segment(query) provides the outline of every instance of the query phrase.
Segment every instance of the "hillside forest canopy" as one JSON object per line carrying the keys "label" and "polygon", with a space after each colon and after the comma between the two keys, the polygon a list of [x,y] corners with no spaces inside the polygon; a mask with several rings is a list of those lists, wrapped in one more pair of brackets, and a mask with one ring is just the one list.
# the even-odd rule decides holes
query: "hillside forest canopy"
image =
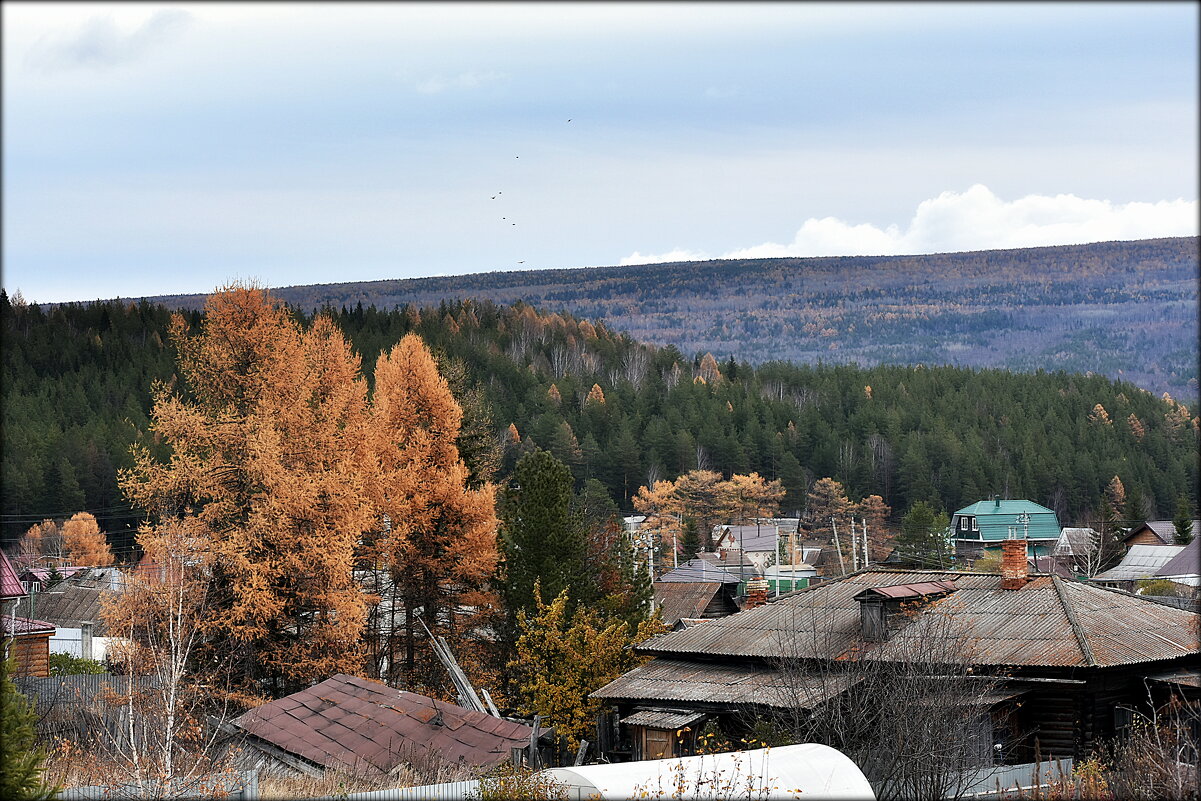
{"label": "hillside forest canopy", "polygon": [[[644,344],[675,345],[684,355],[709,352],[722,361],[854,364],[944,364],[1034,372],[1038,370],[1096,373],[1131,382],[1159,394],[1165,391],[1193,407],[1198,396],[1198,238],[1183,237],[1123,242],[906,256],[741,259],[516,272],[285,287],[272,291],[295,308],[431,306],[446,301],[488,298],[498,303],[526,302],[546,312],[569,313],[626,333]],[[150,298],[173,307],[202,308],[204,295]]]}
{"label": "hillside forest canopy", "polygon": [[[1187,406],[1122,380],[1055,370],[1024,373],[962,367],[753,364],[639,342],[606,326],[519,303],[508,305],[468,300],[384,310],[367,305],[324,309],[360,357],[370,389],[377,358],[413,332],[429,346],[464,412],[457,444],[469,469],[483,465],[503,485],[522,455],[543,448],[569,466],[578,490],[598,482],[622,511],[631,512],[638,488],[703,468],[729,476],[754,472],[783,484],[783,512],[803,512],[808,491],[820,478],[835,478],[853,500],[878,494],[897,518],[919,500],[949,511],[993,495],[1034,500],[1058,511],[1062,524],[1087,523],[1101,515],[1102,500],[1115,475],[1150,519],[1170,517],[1182,495],[1196,504],[1198,419]],[[145,300],[68,304],[46,307],[0,296],[3,337],[3,535],[10,541],[44,519],[64,519],[82,510],[92,513],[122,558],[141,517],[117,488],[117,470],[132,467],[131,445],[165,460],[168,447],[150,430],[151,385],[156,379],[177,385],[168,308]],[[291,316],[307,331],[317,310],[290,309]],[[194,309],[183,314],[191,328],[199,327],[204,313]]]}

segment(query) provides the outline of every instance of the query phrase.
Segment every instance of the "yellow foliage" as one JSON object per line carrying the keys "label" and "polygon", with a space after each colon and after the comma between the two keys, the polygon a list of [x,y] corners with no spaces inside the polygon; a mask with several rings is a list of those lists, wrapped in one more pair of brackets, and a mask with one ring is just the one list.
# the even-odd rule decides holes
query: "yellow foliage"
{"label": "yellow foliage", "polygon": [[518,707],[524,715],[539,714],[561,734],[569,738],[572,750],[593,730],[603,702],[588,697],[591,693],[649,659],[634,654],[632,646],[666,629],[658,620],[641,624],[635,632],[623,621],[605,621],[594,611],[580,607],[570,619],[567,615],[568,589],[548,604],[541,600],[540,587],[535,587],[536,615],[519,614],[519,635],[516,645],[516,658],[508,665],[517,675],[519,692]]}

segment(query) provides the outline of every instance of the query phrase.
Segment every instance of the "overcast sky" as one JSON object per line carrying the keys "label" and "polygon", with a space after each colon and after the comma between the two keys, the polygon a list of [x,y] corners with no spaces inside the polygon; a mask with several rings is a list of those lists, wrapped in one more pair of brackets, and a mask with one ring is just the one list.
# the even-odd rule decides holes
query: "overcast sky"
{"label": "overcast sky", "polygon": [[1198,234],[1198,4],[1194,3],[475,4],[5,4],[3,8],[3,288],[40,302],[210,291],[234,279],[255,279],[269,286],[732,256],[922,253]]}

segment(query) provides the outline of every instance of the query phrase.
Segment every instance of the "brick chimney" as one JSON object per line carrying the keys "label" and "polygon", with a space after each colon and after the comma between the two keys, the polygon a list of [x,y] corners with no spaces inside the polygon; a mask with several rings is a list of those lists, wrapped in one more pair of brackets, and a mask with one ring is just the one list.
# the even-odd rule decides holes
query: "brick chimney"
{"label": "brick chimney", "polygon": [[744,611],[766,604],[770,587],[769,582],[762,578],[756,578],[746,582],[746,599],[743,606]]}
{"label": "brick chimney", "polygon": [[1013,590],[1020,589],[1028,580],[1027,541],[1024,539],[1007,539],[1002,543],[1001,588],[1005,590]]}

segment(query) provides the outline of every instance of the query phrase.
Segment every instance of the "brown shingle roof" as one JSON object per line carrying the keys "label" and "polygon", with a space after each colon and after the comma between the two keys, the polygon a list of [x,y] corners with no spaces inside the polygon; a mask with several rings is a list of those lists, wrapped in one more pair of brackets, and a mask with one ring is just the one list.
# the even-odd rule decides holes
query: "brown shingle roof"
{"label": "brown shingle roof", "polygon": [[282,749],[323,767],[348,769],[366,775],[388,774],[399,765],[419,757],[433,756],[452,764],[462,762],[471,766],[493,765],[508,757],[512,746],[528,746],[532,728],[407,691],[398,690],[378,682],[339,674],[312,687],[255,708],[233,721],[237,727]]}
{"label": "brown shingle roof", "polygon": [[[854,596],[869,588],[955,579],[956,591],[937,602],[937,609],[946,613],[965,631],[971,646],[963,661],[983,665],[1030,666],[1107,666],[1177,658],[1199,652],[1198,615],[1095,586],[1044,576],[1035,578],[1018,590],[1001,590],[1000,576],[967,573],[867,570],[790,594],[776,601],[698,626],[656,636],[637,647],[638,652],[664,657],[696,655],[771,658],[802,656],[821,659],[835,658],[860,644],[860,607]],[[901,627],[890,639],[899,645],[919,634]]]}

